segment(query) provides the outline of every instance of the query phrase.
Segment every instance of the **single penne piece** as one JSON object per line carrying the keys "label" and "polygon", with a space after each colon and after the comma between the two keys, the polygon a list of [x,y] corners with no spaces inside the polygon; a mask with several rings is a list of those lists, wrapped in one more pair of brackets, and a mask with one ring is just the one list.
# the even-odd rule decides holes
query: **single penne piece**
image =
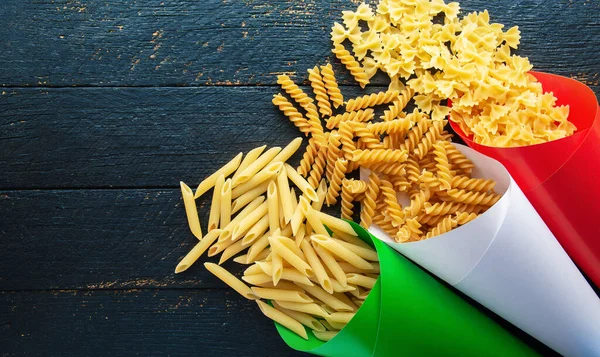
{"label": "single penne piece", "polygon": [[227,163],[200,183],[195,191],[194,198],[199,198],[203,194],[212,188],[213,188],[219,176],[223,175],[225,177],[229,176],[232,173],[239,167],[243,154],[241,152],[232,159],[232,160]]}
{"label": "single penne piece", "polygon": [[333,236],[340,239],[352,244],[365,248],[374,249],[370,246],[364,241],[355,235],[352,235],[337,231],[334,229],[330,228],[333,232]]}
{"label": "single penne piece", "polygon": [[237,198],[232,202],[231,209],[233,215],[238,211],[243,208],[248,204],[265,193],[268,187],[268,182],[264,182],[243,194]]}
{"label": "single penne piece", "polygon": [[183,200],[189,227],[194,236],[198,239],[202,239],[202,232],[198,214],[197,209],[196,203],[191,188],[181,181],[180,180],[180,185],[182,193]]}
{"label": "single penne piece", "polygon": [[260,252],[252,259],[247,259],[248,264],[249,263],[253,263],[259,260],[263,260],[267,258],[270,254],[270,249],[266,248]]}
{"label": "single penne piece", "polygon": [[[294,283],[289,281],[280,281],[276,286],[271,282],[263,283],[265,284],[260,284],[259,287],[265,288],[280,289],[298,291],[304,293],[306,292],[300,287]],[[260,272],[262,273],[262,269]]]}
{"label": "single penne piece", "polygon": [[337,329],[335,329],[327,320],[319,320],[320,323],[325,327],[327,331],[336,331],[337,333]]}
{"label": "single penne piece", "polygon": [[327,318],[328,322],[333,326],[335,327],[333,324],[334,322],[344,324],[348,324],[355,314],[354,312],[335,312],[330,314]]}
{"label": "single penne piece", "polygon": [[258,239],[254,241],[250,247],[247,254],[247,261],[249,262],[253,260],[258,260],[256,259],[255,259],[257,255],[265,249],[268,245],[269,244],[268,239],[270,233],[266,233]]}
{"label": "single penne piece", "polygon": [[[310,279],[298,271],[292,268],[284,268],[281,277],[281,279],[289,281],[296,282],[311,286],[314,285],[310,280]],[[273,273],[273,269],[272,262],[266,261],[257,261],[256,264],[258,264],[267,276],[271,277]],[[268,281],[273,281],[270,277]]]}
{"label": "single penne piece", "polygon": [[347,324],[345,323],[341,323],[333,321],[329,321],[330,324],[334,329],[339,330],[343,329]]}
{"label": "single penne piece", "polygon": [[[313,248],[321,260],[329,270],[334,278],[344,287],[348,286],[347,285],[346,274],[342,269],[330,252],[320,246],[313,243]],[[333,280],[331,282],[334,291],[339,292],[335,287]]]}
{"label": "single penne piece", "polygon": [[263,145],[263,146],[258,147],[249,151],[245,156],[239,165],[234,174],[232,177],[232,181],[236,180],[240,173],[244,170],[262,154],[267,145]]}
{"label": "single penne piece", "polygon": [[336,311],[354,311],[353,307],[336,298],[330,293],[318,286],[308,286],[297,284],[308,293],[321,301]]}
{"label": "single penne piece", "polygon": [[331,281],[322,264],[317,254],[312,247],[308,240],[303,240],[300,246],[305,256],[307,261],[313,270],[317,279],[317,280],[323,289],[330,294],[334,293],[333,292],[333,287]]}
{"label": "single penne piece", "polygon": [[312,201],[318,201],[319,198],[314,189],[310,185],[307,180],[302,177],[293,167],[286,163],[285,166],[285,170],[288,177],[304,194],[309,199]]}
{"label": "single penne piece", "polygon": [[247,254],[243,254],[245,255],[236,256],[238,257],[233,258],[233,261],[239,264],[243,264],[244,265],[251,264],[246,262],[247,260]]}
{"label": "single penne piece", "polygon": [[262,284],[267,283],[267,282],[272,283],[272,277],[268,275],[263,273],[258,273],[260,274],[255,274],[243,275],[241,279],[248,283],[254,285],[258,285]]}
{"label": "single penne piece", "polygon": [[[268,207],[267,202],[263,202],[260,206],[243,218],[233,229],[231,233],[231,239],[235,241],[243,237],[245,233],[251,229],[261,218],[267,214]],[[223,229],[226,230],[227,228]]]}
{"label": "single penne piece", "polygon": [[355,289],[349,291],[350,294],[359,299],[361,299],[361,295],[363,295],[364,289],[365,291],[364,287],[359,286],[351,284],[347,284],[350,286],[354,287]]}
{"label": "single penne piece", "polygon": [[326,235],[326,236],[330,235],[315,213],[316,211],[311,207],[302,207],[303,209],[303,213],[311,227],[314,232],[321,235]]}
{"label": "single penne piece", "polygon": [[297,311],[309,314],[315,316],[326,318],[328,315],[328,313],[315,303],[301,303],[275,300],[277,304],[286,309]]}
{"label": "single penne piece", "polygon": [[251,289],[245,284],[236,277],[226,270],[220,266],[216,264],[207,262],[203,264],[210,272],[232,288],[244,297],[251,300],[255,300],[256,298]]}
{"label": "single penne piece", "polygon": [[232,195],[231,186],[231,179],[227,179],[224,183],[221,190],[220,205],[220,218],[219,223],[221,230],[230,222],[231,218],[231,193]]}
{"label": "single penne piece", "polygon": [[259,221],[255,223],[253,227],[248,231],[242,239],[243,243],[248,246],[254,242],[260,237],[268,231],[269,225],[268,215],[266,213]]}
{"label": "single penne piece", "polygon": [[367,288],[369,290],[373,288],[377,279],[372,278],[364,275],[354,273],[350,273],[348,274],[347,275],[347,282],[350,283]]}
{"label": "single penne piece", "polygon": [[[290,191],[290,201],[292,206],[292,210],[294,213],[298,205],[298,201],[297,196],[295,192],[295,188],[291,188]],[[293,217],[293,214],[292,215]]]}
{"label": "single penne piece", "polygon": [[291,200],[290,193],[290,189],[285,167],[281,171],[277,177],[277,186],[279,198],[279,201],[282,207],[285,220],[285,225],[290,221],[294,211]]}
{"label": "single penne piece", "polygon": [[196,262],[201,255],[215,242],[218,237],[220,233],[220,229],[216,229],[209,232],[194,246],[178,264],[175,269],[175,273],[179,273],[187,270],[190,266]]}
{"label": "single penne piece", "polygon": [[326,330],[322,323],[318,320],[308,314],[304,313],[283,308],[275,301],[273,301],[273,306],[278,310],[289,316],[299,322],[303,325],[309,327],[312,331],[322,332],[326,331]]}
{"label": "single penne piece", "polygon": [[333,279],[331,281],[334,291],[334,293],[344,293],[349,292],[356,289],[356,288],[350,285],[344,286],[341,285],[337,280]]}
{"label": "single penne piece", "polygon": [[358,268],[363,269],[373,269],[373,266],[368,262],[356,254],[332,239],[332,238],[326,235],[316,234],[311,237],[311,241],[317,244],[327,250],[331,253],[343,260]]}
{"label": "single penne piece", "polygon": [[[295,243],[292,239],[284,236],[279,235],[284,239],[281,239],[281,242],[289,249],[295,254],[300,257],[303,261],[307,262],[307,260],[302,250]],[[274,235],[272,236],[276,236],[278,235]]]}
{"label": "single penne piece", "polygon": [[236,242],[229,240],[221,242],[218,242],[214,244],[208,249],[208,254],[207,252],[208,257],[212,257],[222,252]]}
{"label": "single penne piece", "polygon": [[300,146],[302,142],[302,139],[303,138],[299,137],[293,140],[285,147],[273,158],[271,162],[274,163],[279,162],[284,163],[297,151]]}
{"label": "single penne piece", "polygon": [[305,218],[303,212],[307,210],[310,205],[308,199],[301,195],[299,203],[296,207],[291,219],[290,222],[292,229],[293,234],[296,235]]}
{"label": "single penne piece", "polygon": [[253,212],[263,204],[265,199],[265,198],[261,196],[256,198],[251,202],[233,219],[230,222],[226,227],[222,229],[221,234],[219,237],[219,243],[230,239],[233,230],[239,223],[245,217],[252,212]]}
{"label": "single penne piece", "polygon": [[[317,211],[319,211],[322,209],[326,196],[328,188],[325,179],[322,179],[318,187],[317,188],[317,195],[320,199],[317,201],[312,202],[312,208]],[[313,231],[312,226],[307,221],[306,226],[306,236],[310,235]]]}
{"label": "single penne piece", "polygon": [[[278,202],[279,212],[279,223],[280,227],[282,227],[286,226],[286,218],[284,212],[283,205],[280,203],[282,202]],[[280,197],[279,192],[278,194],[279,198],[278,201],[280,201]]]}
{"label": "single penne piece", "polygon": [[323,224],[327,226],[329,229],[337,231],[346,233],[347,234],[356,236],[356,233],[352,227],[348,222],[322,212],[315,210],[315,213]]}
{"label": "single penne piece", "polygon": [[222,186],[224,185],[224,175],[220,175],[217,179],[214,187],[209,216],[208,225],[208,229],[209,231],[214,229],[219,228],[220,210],[220,203]]}
{"label": "single penne piece", "polygon": [[296,246],[300,247],[302,242],[304,241],[305,234],[306,230],[306,226],[303,224],[301,224],[296,234],[295,235],[295,240]]}
{"label": "single penne piece", "polygon": [[243,275],[250,275],[264,273],[260,266],[256,264],[253,264],[244,270]]}
{"label": "single penne piece", "polygon": [[278,323],[300,336],[306,340],[308,339],[307,333],[304,326],[299,322],[295,320],[291,317],[278,310],[271,306],[257,299],[256,301],[261,311],[265,316]]}
{"label": "single penne piece", "polygon": [[254,176],[244,183],[239,185],[232,190],[232,198],[236,198],[265,182],[274,177],[279,173],[283,166],[283,163],[273,163],[269,164]]}
{"label": "single penne piece", "polygon": [[363,273],[361,274],[369,273],[373,273],[378,275],[380,272],[380,266],[378,262],[370,262],[374,269],[368,270],[366,270],[360,269],[348,263],[344,262],[338,262],[338,263],[343,270],[347,273]]}
{"label": "single penne piece", "polygon": [[[321,303],[319,304],[318,304],[321,308],[329,314],[336,312],[337,311],[326,304],[322,303]],[[335,328],[336,328],[333,324],[331,325]]]}
{"label": "single penne piece", "polygon": [[325,342],[329,341],[335,337],[339,331],[335,330],[331,330],[333,331],[323,331],[325,332],[315,331],[313,332],[314,336],[318,339]]}
{"label": "single penne piece", "polygon": [[281,147],[273,147],[265,152],[238,175],[237,179],[232,182],[232,187],[236,187],[251,179],[255,175],[263,168],[281,151]]}
{"label": "single penne piece", "polygon": [[248,248],[249,244],[244,244],[243,240],[240,240],[231,245],[224,250],[219,260],[219,265],[223,264],[225,262],[238,253],[247,248]]}
{"label": "single penne piece", "polygon": [[[315,275],[313,271],[309,264],[307,263],[293,251],[285,245],[282,241],[286,237],[277,236],[273,236],[269,238],[269,243],[271,247],[273,253],[276,253],[282,257],[282,259],[286,261],[292,265],[296,269],[301,272],[308,277]],[[296,246],[294,242],[290,240],[294,246]]]}
{"label": "single penne piece", "polygon": [[362,300],[365,300],[368,296],[371,291],[371,289],[365,289],[361,291],[358,298]]}
{"label": "single penne piece", "polygon": [[356,298],[353,298],[352,301],[356,306],[360,308],[364,302],[364,300]]}
{"label": "single penne piece", "polygon": [[352,311],[354,311],[358,310],[358,308],[345,293],[333,293],[333,297],[341,301],[352,308]]}
{"label": "single penne piece", "polygon": [[346,242],[342,240],[331,237],[331,239],[354,253],[360,257],[368,261],[379,261],[377,253],[371,248],[365,248]]}
{"label": "single penne piece", "polygon": [[271,271],[272,281],[274,285],[277,285],[280,280],[283,273],[283,260],[281,256],[275,251],[271,250],[271,264],[272,268]]}
{"label": "single penne piece", "polygon": [[284,301],[304,303],[312,303],[313,301],[309,296],[302,292],[297,291],[293,290],[287,290],[279,288],[270,288],[252,287],[251,289],[256,296],[263,299],[280,301]]}
{"label": "single penne piece", "polygon": [[269,225],[270,231],[274,232],[274,231],[278,229],[280,225],[279,216],[279,204],[277,192],[277,186],[275,181],[270,181],[268,185],[267,192],[267,201]]}

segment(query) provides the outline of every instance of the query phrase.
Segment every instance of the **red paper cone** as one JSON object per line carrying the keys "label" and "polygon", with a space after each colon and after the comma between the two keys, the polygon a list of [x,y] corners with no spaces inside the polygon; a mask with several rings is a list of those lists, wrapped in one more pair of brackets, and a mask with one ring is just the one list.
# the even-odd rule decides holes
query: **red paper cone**
{"label": "red paper cone", "polygon": [[557,105],[570,105],[569,120],[577,126],[577,132],[572,136],[546,143],[529,146],[509,148],[496,148],[475,143],[452,121],[451,127],[470,147],[503,163],[514,179],[569,255],[592,280],[596,285],[600,287],[600,226],[596,220],[600,210],[600,108],[593,91],[588,87],[573,79],[545,73],[531,72],[542,85],[545,92],[553,92],[557,99]]}

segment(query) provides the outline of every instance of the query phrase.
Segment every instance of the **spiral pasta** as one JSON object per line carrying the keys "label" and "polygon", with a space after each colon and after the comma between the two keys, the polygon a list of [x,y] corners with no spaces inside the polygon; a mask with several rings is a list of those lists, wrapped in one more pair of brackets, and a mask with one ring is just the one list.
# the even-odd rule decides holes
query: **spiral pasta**
{"label": "spiral pasta", "polygon": [[354,132],[352,128],[348,122],[343,122],[340,126],[338,132],[340,136],[340,141],[342,145],[342,152],[344,157],[348,160],[352,160],[353,153],[356,149],[356,146],[353,140],[354,136]]}
{"label": "spiral pasta", "polygon": [[300,162],[297,172],[306,178],[310,171],[311,167],[314,162],[320,147],[320,146],[314,138],[310,138],[305,152],[304,153]]}
{"label": "spiral pasta", "polygon": [[437,171],[437,176],[440,182],[440,187],[444,189],[451,189],[451,182],[453,178],[451,174],[450,165],[448,159],[446,155],[446,151],[444,145],[439,142],[433,145]]}
{"label": "spiral pasta", "polygon": [[415,159],[414,158],[414,157],[409,155],[409,156],[406,161],[406,166],[407,178],[409,182],[415,184],[419,181],[419,177],[421,173],[421,170],[419,165]]}
{"label": "spiral pasta", "polygon": [[371,173],[369,176],[369,180],[367,184],[367,188],[365,192],[365,196],[361,203],[362,207],[360,217],[361,220],[360,225],[365,228],[367,228],[371,225],[372,221],[375,211],[376,201],[379,193],[380,181],[375,173]]}
{"label": "spiral pasta", "polygon": [[374,134],[381,134],[385,133],[390,134],[397,134],[403,136],[412,126],[411,121],[405,118],[402,118],[389,121],[367,124],[367,129]]}
{"label": "spiral pasta", "polygon": [[408,155],[407,151],[403,150],[382,149],[378,149],[372,150],[369,149],[365,150],[354,150],[353,155],[352,161],[356,161],[360,164],[367,164],[372,165],[382,163],[403,163],[408,159]]}
{"label": "spiral pasta", "polygon": [[290,121],[303,133],[307,136],[311,131],[311,126],[308,122],[303,116],[285,97],[280,94],[274,95],[272,100],[273,104],[277,106]]}
{"label": "spiral pasta", "polygon": [[308,69],[308,77],[316,99],[320,114],[324,116],[331,116],[332,112],[331,106],[329,100],[326,88],[318,66],[313,67],[315,68]]}
{"label": "spiral pasta", "polygon": [[470,178],[467,176],[456,176],[452,178],[451,184],[451,188],[462,189],[472,191],[476,191],[483,192],[492,191],[496,185],[495,181],[488,179]]}
{"label": "spiral pasta", "polygon": [[433,145],[437,141],[445,123],[441,121],[435,121],[431,126],[422,138],[413,152],[420,160],[432,149]]}
{"label": "spiral pasta", "polygon": [[429,129],[430,125],[430,121],[426,118],[422,118],[417,121],[416,125],[412,127],[412,128],[408,133],[407,137],[403,144],[401,144],[400,148],[406,150],[410,152],[414,151],[421,139],[424,133]]}
{"label": "spiral pasta", "polygon": [[392,237],[396,236],[398,232],[398,228],[393,226],[393,225],[390,218],[383,215],[383,214],[380,213],[375,215],[373,219],[373,223],[374,223],[386,233]]}
{"label": "spiral pasta", "polygon": [[405,87],[399,94],[399,95],[392,103],[388,109],[384,113],[381,117],[384,121],[390,121],[396,119],[402,111],[407,105],[414,95],[414,90],[409,87]]}
{"label": "spiral pasta", "polygon": [[343,45],[339,44],[334,44],[332,51],[335,55],[346,67],[350,72],[353,77],[359,84],[363,89],[370,82],[368,77],[365,71],[350,52],[345,49]]}
{"label": "spiral pasta", "polygon": [[393,186],[391,182],[385,180],[381,180],[381,194],[385,203],[385,208],[387,213],[391,220],[393,226],[398,227],[405,223],[404,220],[404,213],[399,203]]}
{"label": "spiral pasta", "polygon": [[370,169],[375,172],[385,175],[395,176],[402,175],[406,174],[405,168],[405,164],[401,163],[392,163],[392,164],[385,162],[381,162],[383,163],[378,163],[374,164],[368,163],[363,164],[365,167]]}
{"label": "spiral pasta", "polygon": [[[410,182],[408,180],[405,175],[398,175],[396,176],[388,176],[388,179],[392,184],[395,190],[399,192],[408,192],[412,186]],[[407,166],[406,169],[404,170],[407,170]]]}
{"label": "spiral pasta", "polygon": [[456,216],[455,219],[459,225],[464,225],[478,217],[478,214],[474,213],[460,212],[456,212]]}
{"label": "spiral pasta", "polygon": [[377,136],[367,129],[366,125],[359,123],[352,122],[351,125],[354,135],[358,137],[358,143],[364,144],[365,148],[372,149],[382,149],[383,145],[382,144]]}
{"label": "spiral pasta", "polygon": [[457,226],[457,222],[453,217],[449,216],[445,218],[434,227],[431,231],[427,232],[426,237],[428,239],[448,232]]}
{"label": "spiral pasta", "polygon": [[431,192],[430,188],[423,184],[419,193],[411,197],[411,201],[410,206],[406,209],[405,213],[411,217],[416,217],[423,208],[426,202],[428,202],[431,197]]}
{"label": "spiral pasta", "polygon": [[343,122],[350,121],[361,122],[370,121],[374,116],[374,111],[371,107],[363,110],[353,111],[348,112],[329,117],[326,121],[326,127],[331,130],[339,126]]}
{"label": "spiral pasta", "polygon": [[461,172],[465,175],[470,175],[475,165],[450,142],[444,142],[447,154],[449,160],[452,164],[453,169],[455,169]]}
{"label": "spiral pasta", "polygon": [[352,220],[354,204],[353,203],[355,194],[351,192],[352,184],[353,180],[349,180],[345,179],[342,181],[341,196],[341,218],[344,219]]}
{"label": "spiral pasta", "polygon": [[327,63],[329,64],[320,67],[322,76],[328,96],[332,103],[335,108],[342,106],[344,101],[343,96],[340,90],[331,64]]}
{"label": "spiral pasta", "polygon": [[327,146],[320,146],[311,169],[309,173],[309,176],[307,180],[310,186],[315,190],[318,186],[326,167],[326,150]]}
{"label": "spiral pasta", "polygon": [[434,204],[426,203],[424,205],[424,210],[427,215],[436,216],[442,216],[458,212],[475,213],[479,213],[482,211],[482,207],[474,205],[470,205],[462,203],[453,202],[452,200],[447,202],[435,203]]}
{"label": "spiral pasta", "polygon": [[395,239],[398,242],[407,242],[410,240],[416,241],[421,239],[422,231],[419,229],[423,226],[418,222],[417,218],[412,218],[406,220],[405,224],[399,229]]}
{"label": "spiral pasta", "polygon": [[331,181],[334,171],[336,161],[341,157],[342,152],[341,148],[340,135],[338,132],[331,132],[328,139],[329,141],[327,149],[326,175],[327,180]]}
{"label": "spiral pasta", "polygon": [[347,111],[352,111],[366,108],[388,103],[398,97],[399,92],[394,90],[395,91],[384,91],[351,99],[347,101],[346,108]]}
{"label": "spiral pasta", "polygon": [[288,95],[297,103],[303,108],[307,110],[308,107],[313,106],[314,108],[314,103],[313,99],[308,96],[300,87],[293,82],[289,76],[285,75],[278,75],[277,82]]}
{"label": "spiral pasta", "polygon": [[348,163],[348,161],[342,158],[343,159],[338,159],[335,163],[334,173],[330,181],[330,185],[326,195],[326,202],[328,206],[332,205],[337,203],[337,198],[340,194],[342,182],[345,176]]}
{"label": "spiral pasta", "polygon": [[491,206],[499,200],[501,196],[492,193],[476,192],[468,192],[464,190],[452,189],[447,191],[448,195],[453,198],[456,202],[470,204],[487,206]]}

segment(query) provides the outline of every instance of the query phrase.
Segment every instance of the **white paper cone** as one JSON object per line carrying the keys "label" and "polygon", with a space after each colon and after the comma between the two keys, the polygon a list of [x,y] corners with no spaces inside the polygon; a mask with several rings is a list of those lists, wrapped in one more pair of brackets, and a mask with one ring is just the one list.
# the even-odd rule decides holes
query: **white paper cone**
{"label": "white paper cone", "polygon": [[427,240],[409,243],[396,243],[376,226],[370,229],[371,233],[398,251],[472,298],[558,352],[566,356],[600,356],[600,300],[584,278],[503,166],[498,162],[462,145],[455,145],[473,161],[478,169],[473,175],[497,180],[497,192],[505,194],[494,206],[473,221],[450,232]]}

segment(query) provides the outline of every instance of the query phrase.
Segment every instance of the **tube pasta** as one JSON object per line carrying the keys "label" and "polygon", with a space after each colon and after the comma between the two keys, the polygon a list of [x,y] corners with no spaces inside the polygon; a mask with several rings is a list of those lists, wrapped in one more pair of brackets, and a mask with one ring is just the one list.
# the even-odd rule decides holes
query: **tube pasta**
{"label": "tube pasta", "polygon": [[308,277],[314,276],[314,272],[310,266],[301,258],[283,243],[282,240],[286,238],[278,236],[274,237],[269,237],[269,242],[272,248],[272,251],[276,253],[282,257],[286,261],[291,264],[294,268],[301,272]]}
{"label": "tube pasta", "polygon": [[186,270],[197,261],[202,254],[214,243],[219,236],[221,230],[216,229],[209,232],[194,246],[178,264],[175,269],[175,273],[180,273]]}
{"label": "tube pasta", "polygon": [[224,176],[220,175],[215,184],[212,198],[210,214],[209,213],[208,229],[209,231],[215,229],[219,227],[220,212],[220,204],[222,187],[224,184]]}
{"label": "tube pasta", "polygon": [[232,192],[231,187],[231,179],[227,179],[223,185],[221,190],[220,205],[220,218],[219,222],[220,228],[224,228],[230,222],[231,218],[231,201],[232,197],[231,196]]}
{"label": "tube pasta", "polygon": [[231,213],[234,214],[258,197],[261,197],[266,191],[268,187],[269,182],[264,182],[243,194],[233,201],[231,205]]}
{"label": "tube pasta", "polygon": [[201,239],[202,237],[202,231],[200,223],[196,205],[191,188],[184,183],[180,182],[181,189],[188,223],[190,230],[196,238]]}
{"label": "tube pasta", "polygon": [[281,289],[281,288],[276,289],[268,288],[252,287],[251,289],[258,298],[272,300],[293,302],[304,303],[312,303],[313,301],[309,296],[304,293],[298,291]]}
{"label": "tube pasta", "polygon": [[221,230],[221,233],[219,237],[219,242],[227,240],[230,238],[233,230],[239,223],[243,219],[249,214],[263,205],[265,198],[262,196],[256,198],[251,202],[247,205],[244,208],[235,218],[231,220],[229,224]]}
{"label": "tube pasta", "polygon": [[284,163],[297,151],[300,146],[302,142],[302,138],[298,137],[293,140],[276,155],[271,161],[271,163],[277,163],[279,162]]}
{"label": "tube pasta", "polygon": [[328,228],[338,232],[342,232],[352,236],[356,236],[356,233],[352,227],[349,223],[340,219],[326,214],[317,210],[313,210],[314,213],[322,223],[328,227]]}
{"label": "tube pasta", "polygon": [[247,246],[251,244],[255,241],[268,230],[269,226],[269,219],[268,214],[266,214],[248,230],[242,239],[243,244]]}
{"label": "tube pasta", "polygon": [[296,235],[305,218],[303,212],[307,211],[309,204],[308,200],[304,196],[300,196],[300,201],[295,210],[290,221],[291,226],[293,234]]}
{"label": "tube pasta", "polygon": [[347,287],[347,280],[346,275],[338,263],[328,250],[324,249],[318,245],[313,245],[313,248],[324,264],[328,268],[332,275],[337,281],[331,280],[333,290],[337,292],[341,292],[340,289],[336,289],[335,283],[339,283],[343,287]]}
{"label": "tube pasta", "polygon": [[310,315],[322,317],[324,318],[328,316],[328,313],[315,303],[301,303],[275,300],[277,304],[286,309],[292,310],[310,314]]}
{"label": "tube pasta", "polygon": [[277,187],[278,191],[279,199],[283,212],[286,225],[290,221],[294,211],[293,207],[291,203],[290,190],[287,175],[287,169],[284,165],[284,167],[281,171],[277,177]]}
{"label": "tube pasta", "polygon": [[[281,279],[300,283],[308,285],[314,285],[307,276],[293,268],[288,268],[284,267],[281,275]],[[261,261],[257,261],[256,264],[258,264],[266,275],[269,276],[269,281],[272,281],[271,277],[273,274],[273,266],[271,262]]]}
{"label": "tube pasta", "polygon": [[301,248],[305,255],[307,261],[313,270],[316,278],[323,289],[330,294],[334,293],[333,292],[333,287],[331,281],[314,249],[308,241],[309,240],[303,240],[301,244]]}
{"label": "tube pasta", "polygon": [[298,285],[309,294],[313,296],[321,301],[336,311],[354,311],[354,308],[333,296],[333,293],[330,293],[318,286],[308,286]]}
{"label": "tube pasta", "polygon": [[219,176],[223,175],[224,177],[228,176],[232,173],[239,167],[243,154],[241,152],[232,159],[232,160],[227,163],[200,183],[195,191],[194,198],[198,198],[214,186]]}
{"label": "tube pasta", "polygon": [[255,300],[257,298],[249,287],[226,270],[218,265],[213,263],[204,263],[205,268],[218,278],[228,285],[244,297],[251,300]]}
{"label": "tube pasta", "polygon": [[267,214],[268,207],[267,202],[263,202],[262,204],[243,218],[239,222],[233,229],[231,233],[232,240],[235,241],[243,237],[244,234],[254,226],[261,218]]}
{"label": "tube pasta", "polygon": [[279,205],[277,191],[277,186],[275,181],[270,181],[268,185],[267,192],[267,202],[269,226],[271,233],[278,229],[280,224],[279,217]]}
{"label": "tube pasta", "polygon": [[328,251],[334,255],[356,267],[362,269],[373,269],[373,266],[368,262],[338,242],[332,239],[328,236],[322,235],[313,235],[311,238],[313,242],[314,242],[321,246]]}
{"label": "tube pasta", "polygon": [[306,197],[312,201],[317,201],[319,198],[314,190],[308,182],[308,181],[303,178],[295,169],[288,164],[285,164],[285,171],[288,177],[303,193]]}
{"label": "tube pasta", "polygon": [[375,284],[376,280],[372,278],[365,275],[354,273],[351,273],[347,274],[347,281],[352,284],[365,287],[365,288],[372,289]]}
{"label": "tube pasta", "polygon": [[282,312],[295,320],[299,322],[303,325],[313,330],[313,332],[322,332],[326,331],[326,330],[322,323],[318,320],[308,314],[296,311],[286,309],[282,307],[275,301],[273,301],[273,306],[278,310]]}
{"label": "tube pasta", "polygon": [[284,313],[257,299],[256,301],[261,311],[265,316],[287,328],[307,340],[308,338],[305,328],[300,323]]}
{"label": "tube pasta", "polygon": [[230,245],[230,246],[224,249],[222,254],[220,257],[218,264],[221,265],[232,257],[248,247],[249,244],[243,244],[246,243],[242,240],[240,240]]}
{"label": "tube pasta", "polygon": [[232,198],[236,198],[256,187],[268,180],[279,173],[283,167],[283,163],[279,162],[275,162],[269,164],[251,178],[245,182],[239,185],[232,190]]}
{"label": "tube pasta", "polygon": [[255,175],[273,159],[281,151],[281,147],[273,147],[265,152],[257,159],[252,163],[243,171],[239,175],[236,181],[233,181],[232,184],[234,188],[243,183],[247,181]]}
{"label": "tube pasta", "polygon": [[238,177],[240,173],[259,157],[267,146],[268,145],[264,145],[253,149],[246,154],[243,158],[243,159],[235,171],[235,172],[232,177],[232,181],[237,180]]}

